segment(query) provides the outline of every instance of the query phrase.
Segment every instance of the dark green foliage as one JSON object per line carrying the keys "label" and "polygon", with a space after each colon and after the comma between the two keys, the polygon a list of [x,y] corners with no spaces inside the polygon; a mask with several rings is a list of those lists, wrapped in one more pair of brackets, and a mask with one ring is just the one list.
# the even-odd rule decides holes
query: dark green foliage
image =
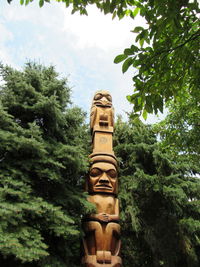
{"label": "dark green foliage", "polygon": [[[140,15],[145,18],[147,24],[144,28],[140,26],[136,27],[132,31],[137,34],[135,41],[138,45],[133,44],[130,48],[124,50],[124,53],[119,57],[115,57],[115,64],[123,60],[122,71],[125,72],[131,65],[134,69],[134,74],[133,78],[134,86],[134,93],[126,98],[135,105],[133,108],[135,112],[139,112],[143,111],[143,116],[146,117],[146,112],[150,113],[159,111],[163,112],[163,106],[168,100],[173,99],[181,103],[184,92],[183,88],[187,87],[187,92],[194,98],[199,90],[200,64],[199,52],[200,34],[200,25],[199,16],[200,10],[198,0],[191,1],[151,0],[141,0],[139,1],[131,1],[132,5],[139,9]],[[134,17],[132,11],[130,11],[130,16]]]}
{"label": "dark green foliage", "polygon": [[171,101],[168,106],[169,112],[168,116],[161,122],[154,126],[154,128],[160,135],[162,141],[161,145],[171,156],[174,160],[178,160],[184,162],[187,169],[195,175],[200,173],[200,169],[199,165],[200,159],[200,149],[199,144],[200,128],[200,124],[199,120],[200,116],[199,101],[200,95],[199,90],[196,94],[196,97],[192,97],[186,90],[184,93],[184,97],[182,97],[182,101],[177,103],[178,102]]}
{"label": "dark green foliage", "polygon": [[146,126],[140,123],[135,126],[130,120],[129,125],[118,120],[115,133],[115,151],[120,161],[120,192],[119,196],[121,204],[122,234],[122,255],[124,262],[124,266],[135,266],[140,267],[144,266],[153,267],[161,266],[170,267],[195,267],[200,266],[200,179],[190,176],[182,163],[172,161],[169,155],[162,151],[150,126]]}
{"label": "dark green foliage", "polygon": [[0,207],[0,266],[60,266],[78,266],[80,261],[79,256],[80,223],[81,215],[88,211],[90,207],[81,191],[81,177],[87,169],[87,154],[86,148],[88,141],[87,129],[83,123],[85,114],[79,109],[70,105],[70,90],[67,84],[67,80],[59,78],[53,67],[46,67],[33,63],[27,63],[23,71],[18,71],[6,66],[0,65],[1,76],[3,81],[0,92]]}

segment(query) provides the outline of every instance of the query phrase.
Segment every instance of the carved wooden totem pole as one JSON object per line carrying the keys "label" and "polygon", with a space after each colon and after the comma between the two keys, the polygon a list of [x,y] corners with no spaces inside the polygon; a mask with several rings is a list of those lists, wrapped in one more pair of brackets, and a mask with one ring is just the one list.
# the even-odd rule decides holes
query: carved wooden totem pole
{"label": "carved wooden totem pole", "polygon": [[82,258],[82,262],[85,267],[121,267],[122,265],[121,259],[119,255],[120,249],[120,236],[119,213],[119,205],[117,197],[118,189],[118,184],[117,161],[113,151],[113,137],[114,115],[114,111],[112,105],[112,98],[108,91],[98,91],[95,95],[92,103],[90,123],[92,137],[93,149],[91,156],[90,154],[91,165],[88,177],[86,183],[86,189],[89,194],[88,202],[89,201],[95,204],[97,213],[89,215],[83,222],[83,228],[85,235],[83,243],[84,245],[84,257]]}

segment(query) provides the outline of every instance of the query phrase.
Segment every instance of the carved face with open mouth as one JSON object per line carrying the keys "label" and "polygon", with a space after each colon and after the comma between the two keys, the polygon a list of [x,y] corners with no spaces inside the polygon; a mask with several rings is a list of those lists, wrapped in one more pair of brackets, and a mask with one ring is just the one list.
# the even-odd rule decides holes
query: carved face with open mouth
{"label": "carved face with open mouth", "polygon": [[117,194],[117,172],[116,168],[113,164],[104,162],[98,162],[93,164],[90,170],[89,177],[89,191],[90,193],[101,192]]}
{"label": "carved face with open mouth", "polygon": [[112,105],[112,98],[109,92],[107,91],[102,90],[97,92],[96,93],[93,99],[93,105],[102,106],[111,107]]}

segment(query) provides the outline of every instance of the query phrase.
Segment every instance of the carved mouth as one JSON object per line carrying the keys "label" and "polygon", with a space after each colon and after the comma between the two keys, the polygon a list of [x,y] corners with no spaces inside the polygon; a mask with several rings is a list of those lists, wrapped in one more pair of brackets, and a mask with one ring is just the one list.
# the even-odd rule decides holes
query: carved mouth
{"label": "carved mouth", "polygon": [[103,185],[96,185],[95,188],[102,188],[111,189],[112,191],[112,187],[106,184],[101,184]]}
{"label": "carved mouth", "polygon": [[102,105],[107,107],[111,107],[113,105],[107,102],[105,102],[95,101],[94,104],[98,106],[99,105],[101,105],[102,107]]}

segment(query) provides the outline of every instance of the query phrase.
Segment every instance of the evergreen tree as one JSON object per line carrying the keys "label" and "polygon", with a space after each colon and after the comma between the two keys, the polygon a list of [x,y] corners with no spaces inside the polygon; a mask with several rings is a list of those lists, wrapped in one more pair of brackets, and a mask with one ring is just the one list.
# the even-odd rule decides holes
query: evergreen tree
{"label": "evergreen tree", "polygon": [[161,146],[157,143],[156,138],[150,126],[146,126],[141,123],[135,124],[131,121],[127,124],[118,119],[115,132],[115,152],[119,159],[120,163],[120,192],[119,196],[121,204],[122,248],[122,255],[124,266],[137,267],[156,267],[160,266],[169,267],[194,267],[200,266],[200,181],[197,177],[191,177],[186,166],[180,162],[171,160],[169,154],[162,150]]}
{"label": "evergreen tree", "polygon": [[199,121],[200,113],[199,103],[200,95],[199,90],[195,97],[191,97],[186,88],[186,89],[182,97],[181,103],[173,101],[169,101],[168,106],[169,113],[163,121],[154,126],[155,132],[156,130],[159,134],[162,141],[161,145],[170,155],[174,161],[180,161],[185,162],[185,166],[188,166],[188,170],[194,175],[200,174],[200,168],[199,164],[200,158],[200,149],[199,145],[200,127]]}
{"label": "evergreen tree", "polygon": [[0,266],[4,266],[64,267],[80,266],[79,250],[80,238],[80,217],[91,208],[81,190],[81,177],[85,172],[87,168],[88,145],[87,128],[84,124],[84,114],[79,108],[71,106],[70,97],[70,90],[66,79],[59,78],[53,67],[46,67],[33,63],[27,63],[22,72],[7,66],[0,65],[0,72],[3,83],[0,90],[0,216]]}

